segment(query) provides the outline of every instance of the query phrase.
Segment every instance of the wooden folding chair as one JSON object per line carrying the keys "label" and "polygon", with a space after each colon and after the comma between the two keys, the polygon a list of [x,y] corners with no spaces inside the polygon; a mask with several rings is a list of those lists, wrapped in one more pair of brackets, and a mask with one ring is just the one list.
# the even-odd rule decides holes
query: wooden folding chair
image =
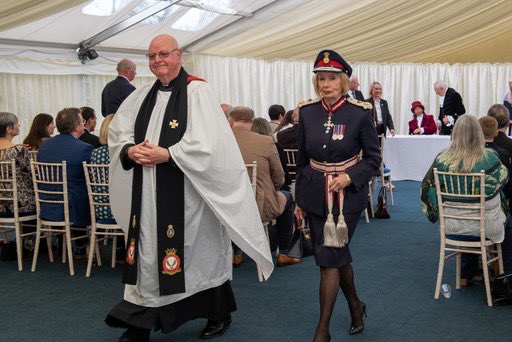
{"label": "wooden folding chair", "polygon": [[[69,263],[69,269],[70,275],[74,275],[74,269],[72,245],[72,241],[80,239],[89,238],[89,234],[75,237],[71,237],[71,231],[88,231],[87,229],[81,228],[72,228],[69,213],[69,201],[67,185],[67,177],[66,160],[61,163],[46,163],[31,161],[31,169],[35,193],[37,216],[37,226],[35,246],[32,267],[32,273],[36,270],[41,234],[46,232],[46,238],[50,240],[52,233],[63,234],[62,262],[66,263],[66,250]],[[52,204],[62,206],[64,219],[63,221],[52,221],[41,218],[41,203]],[[49,260],[53,262],[53,256],[51,255]],[[99,252],[97,249],[97,254],[99,257]]]}
{"label": "wooden folding chair", "polygon": [[380,173],[380,179],[382,186],[384,186],[389,190],[391,199],[391,204],[394,205],[393,187],[392,182],[391,171],[385,172],[384,171],[385,167],[384,166],[384,151],[385,137],[383,134],[379,135],[380,143],[380,154],[381,158]]}
{"label": "wooden folding chair", "polygon": [[[36,234],[35,232],[23,233],[24,222],[36,220],[36,214],[19,216],[18,201],[17,174],[14,160],[8,161],[0,161],[0,202],[4,205],[8,205],[12,203],[13,211],[13,217],[4,217],[0,218],[0,232],[4,234],[5,241],[7,244],[7,232],[14,230],[16,243],[18,270],[23,271],[23,240]],[[49,255],[51,255],[51,242],[47,238],[49,251]]]}
{"label": "wooden folding chair", "polygon": [[38,151],[36,150],[29,150],[29,157],[31,161],[37,161],[37,157]]}
{"label": "wooden folding chair", "polygon": [[[86,277],[90,277],[94,254],[93,251],[99,249],[98,242],[103,239],[112,238],[112,256],[111,267],[115,269],[116,259],[117,236],[125,236],[125,246],[126,248],[127,235],[117,223],[103,223],[97,218],[96,211],[102,208],[110,208],[109,191],[109,165],[89,164],[83,162],[84,173],[85,175],[90,206],[91,222],[91,227],[90,242]],[[101,266],[101,258],[97,259],[98,266]],[[101,236],[103,238],[97,238]]]}
{"label": "wooden folding chair", "polygon": [[[256,196],[257,190],[257,163],[258,162],[254,161],[252,162],[254,163],[246,164],[247,171],[248,171],[251,182],[252,187],[254,194],[254,196]],[[258,280],[259,282],[263,282],[264,280],[261,268],[257,263],[257,268]],[[263,225],[265,233],[267,237],[268,240],[269,238],[268,225],[268,222],[263,222]]]}
{"label": "wooden folding chair", "polygon": [[[456,288],[460,290],[461,262],[461,253],[477,254],[481,256],[484,280],[488,307],[492,305],[488,265],[498,260],[499,273],[503,273],[503,265],[501,243],[495,243],[490,240],[486,239],[485,212],[485,172],[473,173],[442,172],[434,168],[434,173],[439,213],[440,245],[440,253],[435,295],[435,299],[439,298],[445,260],[456,256]],[[447,237],[446,230],[446,219],[466,221],[479,221],[479,241],[461,241],[454,238]],[[465,216],[447,214],[446,209],[460,209],[469,210],[470,214]],[[472,200],[477,202],[466,203],[458,202],[456,200]],[[495,254],[494,258],[488,259],[488,255]],[[495,249],[490,248],[495,244]],[[447,255],[447,251],[452,253]]]}

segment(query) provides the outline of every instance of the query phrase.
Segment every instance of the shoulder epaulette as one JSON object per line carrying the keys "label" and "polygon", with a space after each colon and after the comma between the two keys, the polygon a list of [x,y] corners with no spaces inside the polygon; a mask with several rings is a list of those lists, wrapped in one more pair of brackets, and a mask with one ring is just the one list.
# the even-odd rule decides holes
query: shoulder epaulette
{"label": "shoulder epaulette", "polygon": [[319,102],[322,100],[318,98],[314,98],[316,99],[311,99],[299,101],[298,106],[300,108],[301,108],[308,105]]}
{"label": "shoulder epaulette", "polygon": [[352,97],[348,97],[347,100],[350,103],[357,106],[361,107],[365,109],[370,109],[370,111],[373,107],[371,103],[370,102],[366,102],[351,98]]}
{"label": "shoulder epaulette", "polygon": [[206,82],[205,80],[195,76],[189,75],[187,78],[187,83],[191,83],[193,81],[199,81]]}

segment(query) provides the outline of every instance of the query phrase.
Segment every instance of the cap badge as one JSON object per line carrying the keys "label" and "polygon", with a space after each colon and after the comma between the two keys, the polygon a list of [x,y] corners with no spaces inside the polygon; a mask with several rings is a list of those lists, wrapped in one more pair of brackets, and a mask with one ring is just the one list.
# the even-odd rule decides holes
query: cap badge
{"label": "cap badge", "polygon": [[324,56],[323,63],[325,64],[329,64],[330,62],[329,56],[329,52],[324,52]]}

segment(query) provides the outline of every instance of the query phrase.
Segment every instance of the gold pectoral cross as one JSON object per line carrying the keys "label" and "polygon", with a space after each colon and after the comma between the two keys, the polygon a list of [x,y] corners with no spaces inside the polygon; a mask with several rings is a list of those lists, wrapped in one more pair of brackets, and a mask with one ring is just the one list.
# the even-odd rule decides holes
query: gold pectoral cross
{"label": "gold pectoral cross", "polygon": [[173,120],[168,124],[170,125],[172,129],[174,129],[179,126],[179,122],[178,124],[177,120]]}

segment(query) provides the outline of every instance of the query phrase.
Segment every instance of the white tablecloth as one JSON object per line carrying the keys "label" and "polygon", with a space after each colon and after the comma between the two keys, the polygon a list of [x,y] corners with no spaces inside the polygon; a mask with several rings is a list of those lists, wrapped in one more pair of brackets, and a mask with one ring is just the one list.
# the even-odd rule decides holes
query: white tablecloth
{"label": "white tablecloth", "polygon": [[422,135],[418,136],[406,135],[397,135],[393,137],[389,136],[385,139],[384,148],[384,156],[385,166],[391,170],[391,174],[392,180],[410,180],[421,181],[431,165],[436,156],[443,150],[449,146],[450,140],[450,136],[431,135]]}

